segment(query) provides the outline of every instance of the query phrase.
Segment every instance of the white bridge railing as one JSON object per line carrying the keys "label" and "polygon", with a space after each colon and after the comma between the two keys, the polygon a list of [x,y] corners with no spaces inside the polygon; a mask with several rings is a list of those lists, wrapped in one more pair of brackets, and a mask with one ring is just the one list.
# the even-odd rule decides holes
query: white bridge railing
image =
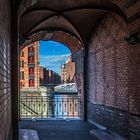
{"label": "white bridge railing", "polygon": [[68,95],[70,96],[21,96],[20,99],[20,117],[23,118],[79,118],[80,116],[80,97],[76,96],[72,96]]}
{"label": "white bridge railing", "polygon": [[65,93],[77,93],[77,88],[76,83],[66,83],[68,84],[64,84],[54,87],[54,92]]}

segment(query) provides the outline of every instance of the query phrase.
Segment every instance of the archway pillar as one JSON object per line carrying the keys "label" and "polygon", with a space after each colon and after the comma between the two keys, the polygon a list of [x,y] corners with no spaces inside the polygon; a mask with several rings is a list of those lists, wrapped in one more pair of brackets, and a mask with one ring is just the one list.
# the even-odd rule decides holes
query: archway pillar
{"label": "archway pillar", "polygon": [[86,107],[87,108],[86,106],[87,102],[86,104],[85,90],[85,86],[84,88],[85,84],[85,75],[84,71],[85,73],[84,66],[85,57],[84,55],[84,51],[85,50],[81,49],[80,50],[76,52],[76,53],[72,55],[72,58],[75,63],[75,71],[76,69],[75,74],[76,80],[78,92],[78,96],[80,97],[80,115],[82,120],[86,120],[86,116],[87,114],[86,109],[87,111]]}
{"label": "archway pillar", "polygon": [[12,134],[13,140],[19,140],[19,63],[18,65],[19,61],[18,61],[19,59],[19,55],[18,38],[18,23],[17,25],[18,21],[18,15],[16,10],[12,10],[17,8],[14,8],[14,3],[12,3],[11,18],[12,16],[11,23],[11,93],[12,97],[11,95],[12,107],[12,126],[13,124]]}

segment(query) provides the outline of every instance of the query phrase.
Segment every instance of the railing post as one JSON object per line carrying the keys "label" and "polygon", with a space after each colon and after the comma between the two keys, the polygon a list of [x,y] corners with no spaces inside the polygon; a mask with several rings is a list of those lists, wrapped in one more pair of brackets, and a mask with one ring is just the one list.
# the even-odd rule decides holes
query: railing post
{"label": "railing post", "polygon": [[43,97],[41,97],[41,118],[43,118]]}

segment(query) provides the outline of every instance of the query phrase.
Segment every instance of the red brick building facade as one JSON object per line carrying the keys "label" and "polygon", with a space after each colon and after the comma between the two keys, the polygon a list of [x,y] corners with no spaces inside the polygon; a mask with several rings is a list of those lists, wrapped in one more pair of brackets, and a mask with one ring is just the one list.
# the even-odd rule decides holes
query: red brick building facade
{"label": "red brick building facade", "polygon": [[51,70],[46,70],[46,84],[56,84],[57,85],[61,83],[61,76],[55,72]]}
{"label": "red brick building facade", "polygon": [[20,88],[38,88],[40,86],[39,77],[39,42],[34,42],[36,43],[33,43],[23,48],[20,53]]}
{"label": "red brick building facade", "polygon": [[46,72],[46,68],[40,66],[40,86],[42,86],[46,85],[46,75],[47,77]]}
{"label": "red brick building facade", "polygon": [[61,71],[62,71],[61,75],[61,79],[62,83],[76,82],[75,81],[75,62],[72,61],[72,56],[70,56],[66,62],[66,63],[61,66]]}
{"label": "red brick building facade", "polygon": [[61,79],[60,75],[55,72],[51,70],[49,70],[46,68],[41,66],[40,69],[40,86],[45,86],[49,84],[56,84],[56,85],[61,83]]}

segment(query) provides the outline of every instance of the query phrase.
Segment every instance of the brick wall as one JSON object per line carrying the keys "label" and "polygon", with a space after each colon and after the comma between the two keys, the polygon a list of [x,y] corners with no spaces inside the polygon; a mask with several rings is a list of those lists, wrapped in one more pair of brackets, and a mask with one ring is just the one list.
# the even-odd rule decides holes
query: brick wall
{"label": "brick wall", "polygon": [[140,90],[139,78],[140,70],[140,48],[137,46],[140,44],[134,45],[129,45],[124,39],[127,37],[130,30],[132,31],[135,27],[127,29],[132,25],[127,26],[123,19],[115,15],[112,14],[105,16],[101,23],[97,28],[93,35],[92,40],[90,43],[88,53],[89,53],[88,64],[88,119],[90,122],[94,121],[105,126],[110,129],[115,131],[119,133],[128,139],[140,139],[140,125],[139,121],[140,109],[139,107],[140,99],[138,94]]}
{"label": "brick wall", "polygon": [[[94,101],[95,103],[104,104],[108,106],[111,106],[128,110],[128,95],[126,95],[128,92],[128,50],[127,43],[123,39],[127,36],[126,31],[126,27],[122,20],[117,18],[117,16],[109,15],[104,18],[104,19],[97,30],[94,37],[93,44],[91,44],[89,62],[89,69],[90,69],[89,73],[93,73],[93,75],[94,79],[92,79],[88,82],[94,82],[95,88],[93,89],[96,94],[94,94],[91,98],[95,100]],[[89,88],[89,92],[93,92]],[[93,62],[94,64],[94,72],[93,69]],[[88,87],[91,88],[93,87]]]}
{"label": "brick wall", "polygon": [[129,66],[128,75],[129,79],[128,83],[129,89],[128,87],[129,97],[129,101],[130,107],[129,109],[131,113],[130,118],[130,136],[132,140],[137,140],[139,138],[140,140],[140,48],[139,44],[131,46],[130,45],[129,52]]}
{"label": "brick wall", "polygon": [[84,119],[84,76],[83,61],[84,63],[83,58],[83,51],[82,49],[73,54],[72,59],[73,62],[75,62],[75,78],[77,86],[78,94],[79,97],[80,95],[81,101],[80,108],[81,106],[80,111],[81,111],[80,114],[81,119]]}
{"label": "brick wall", "polygon": [[0,0],[0,140],[7,140],[11,138],[10,136],[12,132],[11,129],[12,128],[11,123],[11,96],[10,79],[10,15],[10,5],[9,0]]}
{"label": "brick wall", "polygon": [[21,48],[26,46],[27,45],[28,45],[36,41],[45,40],[52,40],[63,44],[67,46],[70,50],[72,54],[76,53],[78,51],[82,48],[83,48],[83,47],[80,41],[75,37],[68,33],[67,33],[60,31],[56,31],[48,33],[47,34],[46,36],[46,32],[42,32],[44,31],[37,33],[30,36],[29,40],[25,41],[23,46],[21,46]]}

